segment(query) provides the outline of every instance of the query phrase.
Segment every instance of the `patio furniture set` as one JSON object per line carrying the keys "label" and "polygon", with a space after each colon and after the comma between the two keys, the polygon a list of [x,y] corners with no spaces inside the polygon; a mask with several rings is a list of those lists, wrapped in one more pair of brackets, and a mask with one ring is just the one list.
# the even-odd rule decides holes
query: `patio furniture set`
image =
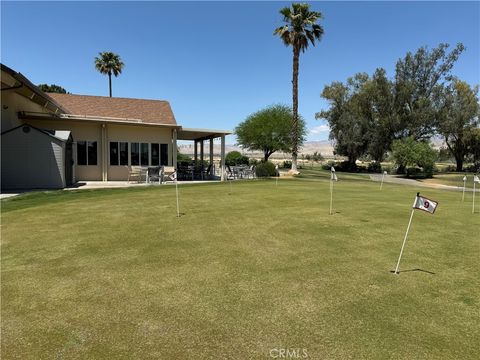
{"label": "patio furniture set", "polygon": [[247,166],[231,166],[227,165],[226,168],[226,173],[227,179],[250,179],[256,178],[256,169],[255,165]]}
{"label": "patio furniture set", "polygon": [[135,179],[138,182],[153,183],[157,182],[161,184],[168,181],[175,181],[176,173],[174,167],[168,166],[151,166],[147,167],[143,166],[127,166],[128,172],[128,177],[127,181],[130,182]]}

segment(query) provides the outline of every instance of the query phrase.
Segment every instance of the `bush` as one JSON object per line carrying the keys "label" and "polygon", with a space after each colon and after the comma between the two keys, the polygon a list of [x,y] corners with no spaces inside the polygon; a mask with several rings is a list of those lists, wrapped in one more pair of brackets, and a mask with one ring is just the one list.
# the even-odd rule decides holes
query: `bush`
{"label": "bush", "polygon": [[326,163],[322,164],[321,168],[324,170],[331,170],[331,167],[334,166],[335,168],[336,164],[334,161],[331,160]]}
{"label": "bush", "polygon": [[382,167],[380,163],[381,162],[377,162],[373,161],[375,162],[370,162],[367,168],[367,171],[370,173],[381,173],[382,171]]}
{"label": "bush", "polygon": [[282,168],[287,169],[291,169],[292,165],[292,162],[288,160],[285,160],[282,165]]}
{"label": "bush", "polygon": [[275,166],[272,162],[268,161],[267,162],[263,162],[257,165],[256,168],[256,176],[259,177],[270,177],[275,176],[277,175],[276,171]]}
{"label": "bush", "polygon": [[249,163],[249,158],[241,154],[240,152],[236,151],[230,151],[226,156],[225,161],[226,165],[233,166],[244,165],[248,165]]}
{"label": "bush", "polygon": [[[358,166],[354,163],[352,164],[347,161],[344,161],[337,165],[336,170],[343,172],[356,172],[359,170]],[[338,166],[338,170],[337,168]]]}
{"label": "bush", "polygon": [[190,156],[177,152],[177,164],[181,166],[187,166],[191,164],[192,164],[193,160]]}

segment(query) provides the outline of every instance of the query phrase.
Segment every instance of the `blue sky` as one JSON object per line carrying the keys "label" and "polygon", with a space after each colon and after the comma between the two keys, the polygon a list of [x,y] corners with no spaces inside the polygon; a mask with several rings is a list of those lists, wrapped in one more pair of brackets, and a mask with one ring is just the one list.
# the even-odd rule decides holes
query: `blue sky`
{"label": "blue sky", "polygon": [[[62,86],[72,93],[108,96],[108,80],[94,69],[94,58],[100,50],[119,53],[126,65],[123,74],[113,80],[113,96],[170,100],[178,123],[186,127],[232,129],[252,112],[274,103],[291,104],[291,73],[292,51],[272,35],[274,29],[282,24],[278,11],[289,2],[1,2],[1,62],[22,73],[35,83],[54,83]],[[325,30],[322,42],[302,55],[300,61],[299,108],[310,130],[308,140],[323,140],[329,136],[323,121],[316,121],[313,114],[327,106],[320,96],[323,87],[333,81],[345,79],[357,72],[372,72],[378,67],[384,67],[392,77],[396,60],[424,45],[433,48],[443,41],[452,44],[463,42],[467,49],[454,67],[453,73],[471,84],[480,84],[480,2],[311,2],[312,9],[323,12],[324,18],[321,23]],[[231,137],[227,142],[233,143],[235,139]]]}

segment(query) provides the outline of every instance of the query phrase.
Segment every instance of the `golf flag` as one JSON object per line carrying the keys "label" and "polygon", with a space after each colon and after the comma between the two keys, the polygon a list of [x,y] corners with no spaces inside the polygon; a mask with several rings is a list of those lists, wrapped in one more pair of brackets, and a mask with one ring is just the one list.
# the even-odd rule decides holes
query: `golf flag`
{"label": "golf flag", "polygon": [[474,182],[479,183],[480,183],[480,179],[476,174],[474,177]]}
{"label": "golf flag", "polygon": [[467,177],[466,174],[463,178],[463,181],[466,182],[467,181]]}
{"label": "golf flag", "polygon": [[338,181],[334,167],[332,165],[331,170],[331,180],[334,181]]}
{"label": "golf flag", "polygon": [[462,197],[462,202],[464,201],[465,195],[465,191],[467,178],[466,174],[463,178],[463,182]]}
{"label": "golf flag", "polygon": [[380,190],[382,190],[384,179],[387,174],[387,171],[383,171],[382,175],[381,182]]}
{"label": "golf flag", "polygon": [[411,225],[415,209],[419,209],[428,212],[432,214],[434,213],[437,206],[438,206],[438,202],[428,199],[419,195],[421,193],[417,193],[412,209],[409,222],[407,228],[404,238],[399,256],[396,267],[394,273],[398,275],[399,273],[399,266],[404,249],[408,235]]}
{"label": "golf flag", "polygon": [[438,202],[428,199],[417,194],[417,195],[413,208],[425,211],[429,213],[434,214],[435,211],[438,204]]}

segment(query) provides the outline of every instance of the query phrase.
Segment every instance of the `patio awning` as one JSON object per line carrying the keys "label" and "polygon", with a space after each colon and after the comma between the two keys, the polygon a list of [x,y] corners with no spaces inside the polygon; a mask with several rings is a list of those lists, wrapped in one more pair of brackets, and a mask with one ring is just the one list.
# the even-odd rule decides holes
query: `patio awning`
{"label": "patio awning", "polygon": [[196,140],[198,141],[216,138],[232,134],[232,131],[222,130],[203,129],[191,128],[182,128],[178,130],[177,139],[180,140]]}

